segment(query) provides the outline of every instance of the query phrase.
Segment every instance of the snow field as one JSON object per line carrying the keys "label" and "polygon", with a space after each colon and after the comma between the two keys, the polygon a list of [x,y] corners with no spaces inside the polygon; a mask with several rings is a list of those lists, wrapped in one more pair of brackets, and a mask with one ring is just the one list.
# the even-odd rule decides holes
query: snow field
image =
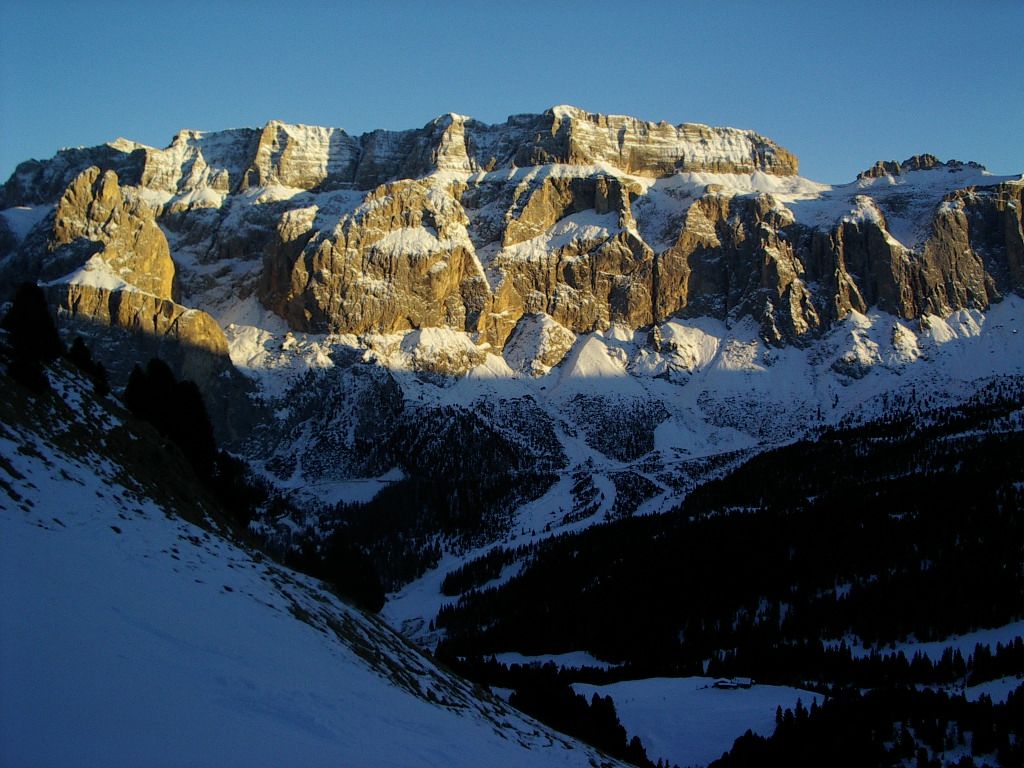
{"label": "snow field", "polygon": [[639,736],[651,760],[665,759],[682,767],[708,764],[730,749],[735,740],[749,729],[762,736],[774,733],[776,708],[794,708],[799,699],[808,709],[813,701],[823,703],[820,695],[794,688],[756,684],[749,688],[722,690],[713,687],[714,678],[691,677],[687,678],[655,678],[627,681],[599,686],[576,683],[573,690],[589,699],[595,694],[612,697],[619,717],[629,737]]}

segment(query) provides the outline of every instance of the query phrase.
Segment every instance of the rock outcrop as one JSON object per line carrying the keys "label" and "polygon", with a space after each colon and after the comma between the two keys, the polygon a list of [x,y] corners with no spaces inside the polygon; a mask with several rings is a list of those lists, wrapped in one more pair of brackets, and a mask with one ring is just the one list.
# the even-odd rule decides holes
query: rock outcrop
{"label": "rock outcrop", "polygon": [[467,217],[452,191],[413,180],[389,183],[372,191],[358,208],[342,217],[332,229],[319,229],[316,206],[293,210],[282,217],[274,240],[268,246],[260,292],[263,303],[288,320],[293,329],[320,332],[389,332],[429,326],[473,327],[486,303],[486,281],[466,231]]}
{"label": "rock outcrop", "polygon": [[166,238],[155,221],[149,208],[138,200],[130,201],[123,194],[116,174],[112,171],[102,172],[94,166],[80,174],[68,187],[58,202],[54,217],[53,234],[48,247],[59,262],[61,249],[68,247],[75,250],[82,240],[97,244],[99,254],[121,279],[142,291],[163,299],[172,299],[175,268]]}
{"label": "rock outcrop", "polygon": [[117,141],[110,144],[88,148],[61,149],[54,157],[46,161],[30,160],[20,163],[0,191],[0,210],[13,207],[51,204],[58,200],[70,183],[86,169],[93,166],[106,170],[114,171],[124,183],[134,185],[141,184],[144,167],[149,153],[159,151],[127,142]]}
{"label": "rock outcrop", "polygon": [[163,299],[140,291],[128,289],[112,290],[83,283],[69,283],[51,286],[51,292],[58,305],[58,310],[62,310],[75,319],[122,329],[163,339],[216,356],[227,357],[227,344],[223,331],[213,318],[205,312],[185,307],[167,299]]}
{"label": "rock outcrop", "polygon": [[[919,249],[910,250],[894,239],[881,212],[867,197],[858,203],[868,215],[841,221],[831,233],[814,232],[809,238],[808,261],[815,266],[815,278],[824,281],[835,300],[827,319],[836,320],[852,309],[863,313],[873,306],[908,320],[930,314],[945,316],[960,308],[984,309],[1008,292],[1024,290],[1022,263],[1024,237],[1020,214],[1024,187],[1021,183],[1005,183],[986,188],[970,187],[947,194],[933,211],[926,238]],[[830,271],[836,276],[828,282]]]}
{"label": "rock outcrop", "polygon": [[534,376],[542,375],[558,364],[572,348],[576,338],[573,333],[545,314],[530,314],[523,317],[516,326],[505,347],[504,356],[510,367],[518,371]]}
{"label": "rock outcrop", "polygon": [[43,282],[65,333],[96,337],[98,328],[118,331],[117,354],[106,357],[114,382],[123,382],[133,364],[159,355],[173,365],[177,373],[205,385],[230,368],[226,336],[210,314],[175,303],[175,267],[166,237],[155,220],[152,209],[141,200],[137,188],[122,188],[116,172],[92,166],[79,173],[64,189],[52,211],[3,265],[4,282],[11,286],[27,280]]}
{"label": "rock outcrop", "polygon": [[115,172],[92,166],[79,173],[60,194],[53,212],[43,221],[3,266],[4,277],[11,284],[25,280],[53,281],[82,266],[94,255],[99,255],[119,279],[155,296],[169,299],[173,296],[175,268],[165,236],[156,223],[151,209],[137,198],[126,197]]}
{"label": "rock outcrop", "polygon": [[242,188],[260,187],[273,184],[308,190],[324,189],[347,182],[354,177],[360,154],[359,142],[341,129],[285,124],[278,121],[270,121],[260,134],[253,159],[242,180]]}
{"label": "rock outcrop", "polygon": [[613,116],[590,113],[570,106],[557,106],[537,117],[531,126],[535,140],[517,149],[514,163],[519,166],[558,163],[576,165],[609,164],[627,173],[658,177],[681,171],[724,173],[749,173],[757,171],[780,175],[794,175],[799,170],[796,157],[770,140],[753,132],[727,128],[714,128],[699,124],[671,125],[665,122],[653,123],[626,116]]}
{"label": "rock outcrop", "polygon": [[959,222],[967,228],[969,248],[981,259],[985,274],[991,278],[993,286],[986,285],[990,301],[1013,291],[1020,291],[1024,283],[1024,183],[1005,183],[986,188],[971,188],[956,192],[949,199],[950,206],[964,212],[965,220]]}
{"label": "rock outcrop", "polygon": [[793,216],[770,195],[738,197],[712,192],[700,198],[690,207],[676,243],[658,255],[655,305],[658,321],[675,314],[686,316],[709,316],[726,319],[750,314],[760,321],[764,338],[776,344],[786,339],[797,340],[822,326],[821,313],[807,284],[807,266],[789,234],[793,226]]}

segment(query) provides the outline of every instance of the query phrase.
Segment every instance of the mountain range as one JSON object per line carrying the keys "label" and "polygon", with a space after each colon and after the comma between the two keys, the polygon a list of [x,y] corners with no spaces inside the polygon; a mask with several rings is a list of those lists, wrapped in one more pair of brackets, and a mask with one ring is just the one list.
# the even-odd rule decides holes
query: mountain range
{"label": "mountain range", "polygon": [[[788,447],[838,430],[849,438],[892,422],[945,424],[953,412],[985,433],[1019,432],[1024,359],[1024,176],[993,176],[980,164],[918,155],[901,162],[880,160],[847,184],[827,185],[801,177],[795,155],[756,132],[687,123],[675,126],[557,106],[539,115],[516,115],[496,126],[448,113],[419,129],[350,135],[339,129],[270,122],[264,128],[181,132],[162,150],[123,139],[20,164],[0,192],[0,300],[11,300],[19,283],[40,284],[64,338],[82,337],[119,392],[152,356],[201,389],[218,443],[244,462],[282,501],[256,510],[248,532],[276,550],[316,549],[341,533],[373,563],[386,592],[383,620],[423,647],[456,654],[449,662],[493,686],[496,678],[465,661],[479,652],[541,657],[579,652],[599,667],[634,664],[653,649],[570,646],[562,631],[495,643],[467,626],[498,627],[509,617],[473,603],[476,592],[523,589],[561,543],[611,527],[620,538],[624,563],[644,536],[672,536],[702,493],[750,470],[756,457],[790,449],[794,460],[842,476],[834,460]],[[1021,608],[1005,604],[985,621],[1015,626]],[[1010,422],[975,421],[979,392],[988,404]],[[761,497],[729,502],[728,509],[769,509],[769,489]],[[867,475],[886,499],[891,478],[872,469]],[[943,440],[971,440],[970,431],[950,426]],[[698,646],[712,660],[727,648]]]}

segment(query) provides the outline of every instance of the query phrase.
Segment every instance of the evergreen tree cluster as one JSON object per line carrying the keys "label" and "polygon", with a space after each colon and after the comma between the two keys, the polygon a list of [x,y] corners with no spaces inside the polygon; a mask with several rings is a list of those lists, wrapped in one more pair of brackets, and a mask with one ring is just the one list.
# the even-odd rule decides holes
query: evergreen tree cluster
{"label": "evergreen tree cluster", "polygon": [[627,732],[619,720],[611,696],[600,697],[596,692],[588,703],[585,697],[574,692],[570,686],[539,677],[534,685],[519,687],[511,696],[509,702],[515,707],[561,732],[575,737],[600,749],[610,755],[644,768],[655,768],[637,736],[627,740]]}
{"label": "evergreen tree cluster", "polygon": [[197,385],[189,380],[178,381],[168,365],[158,358],[152,358],[144,369],[137,365],[133,367],[123,395],[124,402],[134,415],[150,423],[162,434],[174,442],[182,451],[200,477],[205,480],[211,480],[215,473],[218,453],[212,425]]}
{"label": "evergreen tree cluster", "polygon": [[92,381],[95,394],[101,398],[109,394],[108,374],[102,363],[93,359],[91,352],[81,337],[76,337],[70,349],[66,349],[59,335],[42,289],[34,283],[23,283],[18,287],[10,309],[0,323],[0,327],[7,332],[10,359],[9,372],[13,378],[37,393],[47,392],[51,388],[44,368],[63,356]]}
{"label": "evergreen tree cluster", "polygon": [[437,657],[465,677],[484,684],[514,689],[508,701],[515,707],[558,731],[570,735],[596,747],[608,754],[638,766],[655,768],[638,737],[630,738],[620,721],[611,697],[594,694],[589,701],[572,689],[570,683],[580,677],[569,674],[551,662],[541,665],[503,665],[494,660],[465,659],[447,654],[442,646]]}
{"label": "evergreen tree cluster", "polygon": [[110,391],[106,369],[101,362],[93,359],[91,352],[80,336],[76,336],[66,355],[68,360],[74,365],[93,382],[94,393],[99,397],[105,397]]}
{"label": "evergreen tree cluster", "polygon": [[997,428],[1024,404],[1024,388],[1001,382],[987,402],[936,417],[921,430],[892,429],[886,421],[761,454],[725,477],[698,488],[678,510],[660,517],[623,520],[545,541],[531,550],[519,575],[497,589],[470,591],[442,610],[436,619],[460,654],[484,654],[513,647],[527,654],[585,650],[605,659],[653,666],[665,674],[687,673],[727,648],[754,666],[743,674],[761,679],[777,676],[774,666],[786,647],[854,636],[867,645],[893,643],[911,636],[928,641],[986,626],[1000,626],[1024,615],[1024,517],[1024,433]]}
{"label": "evergreen tree cluster", "polygon": [[160,358],[152,358],[144,369],[137,365],[133,367],[123,394],[123,402],[135,416],[150,423],[162,435],[174,443],[189,462],[199,478],[218,501],[235,524],[244,532],[260,507],[266,503],[272,492],[268,486],[253,475],[244,462],[218,449],[212,425],[198,386],[192,381],[178,380],[168,365]]}
{"label": "evergreen tree cluster", "polygon": [[339,529],[318,544],[308,539],[293,547],[275,550],[275,555],[283,564],[331,584],[341,594],[365,610],[378,614],[385,604],[385,593],[373,562],[363,550],[349,539],[345,531]]}
{"label": "evergreen tree cluster", "polygon": [[[289,543],[307,551],[317,550],[323,529],[344,530],[345,538],[370,557],[385,589],[392,591],[414,580],[439,562],[442,548],[460,553],[493,541],[511,529],[514,511],[523,504],[542,496],[558,478],[555,472],[566,460],[551,444],[545,427],[524,428],[521,440],[471,410],[447,406],[417,411],[415,417],[396,419],[388,434],[373,446],[374,466],[399,466],[405,476],[387,485],[369,501],[339,504],[317,515],[317,528],[289,533]],[[498,406],[488,406],[492,418],[501,423],[510,423],[534,406],[528,402],[506,412]]]}
{"label": "evergreen tree cluster", "polygon": [[995,704],[985,695],[976,702],[944,691],[922,690],[908,687],[874,690],[863,694],[853,688],[808,709],[798,703],[796,709],[777,712],[775,732],[769,738],[747,732],[710,768],[744,768],[748,766],[784,765],[798,768],[827,765],[842,768],[913,765],[922,768],[961,767],[985,765],[1019,768],[1024,762],[1024,685],[1009,693],[1005,703]]}
{"label": "evergreen tree cluster", "polygon": [[980,643],[966,659],[960,651],[947,648],[939,659],[934,660],[917,650],[908,657],[904,651],[881,652],[875,648],[865,655],[854,655],[845,642],[833,647],[826,646],[822,641],[781,644],[723,651],[709,661],[705,673],[714,677],[738,677],[753,669],[761,670],[765,677],[759,679],[763,682],[793,683],[800,680],[804,686],[812,685],[821,690],[833,690],[839,686],[862,689],[916,684],[921,685],[969,686],[1003,677],[1020,674],[1024,669],[1024,639],[1016,638],[1007,644],[997,643],[994,650]]}
{"label": "evergreen tree cluster", "polygon": [[419,577],[440,560],[442,541],[453,551],[464,551],[483,544],[506,532],[511,524],[511,515],[519,506],[542,495],[557,478],[553,473],[527,471],[508,473],[464,469],[458,478],[417,475],[405,478],[384,488],[370,501],[363,503],[341,503],[335,507],[331,516],[345,529],[350,539],[369,552],[387,589],[395,589]]}
{"label": "evergreen tree cluster", "polygon": [[499,578],[505,567],[523,558],[528,550],[526,546],[513,548],[496,547],[485,554],[467,562],[445,575],[441,587],[442,594],[453,597],[478,588],[490,581]]}

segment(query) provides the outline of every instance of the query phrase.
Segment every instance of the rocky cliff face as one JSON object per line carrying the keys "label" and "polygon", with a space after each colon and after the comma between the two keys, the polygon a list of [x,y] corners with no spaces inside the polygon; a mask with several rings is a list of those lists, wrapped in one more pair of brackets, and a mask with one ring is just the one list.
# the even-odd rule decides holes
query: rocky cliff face
{"label": "rocky cliff face", "polygon": [[[768,139],[749,131],[692,124],[673,125],[645,122],[631,117],[594,114],[568,106],[558,106],[537,117],[511,118],[508,124],[521,128],[523,137],[512,156],[515,166],[526,166],[551,164],[589,165],[606,163],[629,174],[657,177],[681,171],[727,173],[747,173],[758,171],[781,175],[795,175],[799,167],[795,156]],[[503,158],[496,153],[485,159],[486,151],[477,155],[478,167],[503,163]],[[476,146],[487,145],[478,140],[473,142]],[[470,141],[476,138],[471,130]]]}
{"label": "rocky cliff face", "polygon": [[466,315],[478,316],[486,300],[486,282],[466,231],[467,217],[452,190],[436,187],[423,181],[403,180],[380,186],[367,195],[361,204],[331,227],[318,217],[318,206],[290,210],[281,219],[267,247],[260,298],[298,330],[361,333],[369,331],[383,332],[445,325],[462,329],[473,323]]}
{"label": "rocky cliff face", "polygon": [[[512,361],[519,371],[543,372],[571,336],[621,324],[635,329],[673,317],[755,318],[769,344],[806,343],[850,311],[877,308],[906,319],[985,306],[1024,286],[1020,179],[990,177],[978,164],[944,163],[929,155],[878,163],[849,185],[829,188],[800,178],[795,156],[754,132],[689,124],[676,126],[555,106],[541,115],[520,115],[494,126],[449,113],[416,130],[348,135],[344,130],[270,122],[263,129],[179,133],[165,150],[121,140],[100,148],[63,151],[50,161],[23,163],[2,189],[1,268],[7,287],[24,278],[58,282],[97,255],[118,280],[172,308],[121,298],[110,312],[112,286],[77,287],[58,300],[71,312],[109,323],[167,333],[170,327],[217,356],[227,347],[209,322],[181,323],[188,304],[218,312],[253,295],[295,331],[365,335],[447,327],[495,350],[518,338]],[[28,232],[18,230],[25,210],[45,210],[53,210]],[[543,348],[546,356],[523,361],[522,350]],[[537,344],[541,330],[558,343]]]}
{"label": "rocky cliff face", "polygon": [[[118,353],[109,355],[108,364],[115,381],[126,379],[132,365],[158,355],[171,363],[179,374],[205,384],[231,369],[226,338],[218,323],[208,313],[175,303],[175,266],[166,237],[136,187],[123,188],[115,171],[92,166],[79,173],[62,192],[53,209],[0,265],[5,292],[24,280],[41,281],[66,330],[91,338],[103,335],[97,329],[112,329]],[[112,339],[101,340],[108,347]]]}
{"label": "rocky cliff face", "polygon": [[157,224],[149,207],[136,197],[124,195],[116,172],[92,166],[79,173],[61,193],[52,212],[36,227],[20,248],[11,253],[1,266],[10,279],[55,280],[79,268],[94,256],[98,256],[117,278],[157,297],[170,299],[173,295],[175,268],[165,236]]}
{"label": "rocky cliff face", "polygon": [[138,200],[129,201],[122,192],[117,175],[112,171],[102,172],[94,166],[82,173],[70,184],[58,202],[55,212],[53,233],[48,245],[52,254],[59,254],[65,246],[72,250],[83,240],[95,245],[101,258],[121,279],[142,291],[163,299],[172,299],[175,268],[165,236],[156,223],[149,208]]}

